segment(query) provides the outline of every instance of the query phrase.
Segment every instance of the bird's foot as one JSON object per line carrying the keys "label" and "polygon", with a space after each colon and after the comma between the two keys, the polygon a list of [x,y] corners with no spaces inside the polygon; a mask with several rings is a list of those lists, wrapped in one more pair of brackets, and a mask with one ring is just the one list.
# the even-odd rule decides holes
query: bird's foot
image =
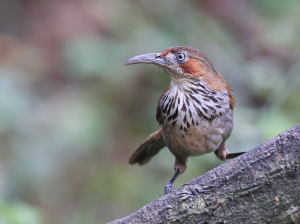
{"label": "bird's foot", "polygon": [[167,182],[169,183],[165,186],[165,195],[170,193],[175,190],[174,189],[174,188],[171,182]]}

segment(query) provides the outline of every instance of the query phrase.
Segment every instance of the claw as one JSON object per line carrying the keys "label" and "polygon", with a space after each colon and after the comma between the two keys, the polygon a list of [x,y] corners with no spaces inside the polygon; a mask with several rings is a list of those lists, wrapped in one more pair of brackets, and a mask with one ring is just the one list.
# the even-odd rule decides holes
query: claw
{"label": "claw", "polygon": [[174,188],[171,182],[167,182],[169,183],[165,186],[165,195],[170,193],[175,190],[174,189]]}

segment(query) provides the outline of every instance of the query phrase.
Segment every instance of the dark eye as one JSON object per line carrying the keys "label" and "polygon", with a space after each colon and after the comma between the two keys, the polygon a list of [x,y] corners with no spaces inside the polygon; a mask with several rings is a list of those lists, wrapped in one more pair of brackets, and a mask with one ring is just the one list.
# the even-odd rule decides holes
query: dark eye
{"label": "dark eye", "polygon": [[183,61],[185,59],[185,55],[186,54],[181,53],[177,54],[177,60],[179,61]]}

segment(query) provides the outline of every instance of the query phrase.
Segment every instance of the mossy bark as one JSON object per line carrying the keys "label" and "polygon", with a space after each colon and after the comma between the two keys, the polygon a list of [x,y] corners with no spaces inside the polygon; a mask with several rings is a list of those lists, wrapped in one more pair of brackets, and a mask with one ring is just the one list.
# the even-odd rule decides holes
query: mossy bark
{"label": "mossy bark", "polygon": [[128,223],[224,223],[232,224],[245,223],[300,223],[300,124],[293,128],[264,143],[250,151],[214,169],[199,177],[192,180],[175,191],[156,200],[150,203],[134,213],[126,217],[110,222],[111,224]]}

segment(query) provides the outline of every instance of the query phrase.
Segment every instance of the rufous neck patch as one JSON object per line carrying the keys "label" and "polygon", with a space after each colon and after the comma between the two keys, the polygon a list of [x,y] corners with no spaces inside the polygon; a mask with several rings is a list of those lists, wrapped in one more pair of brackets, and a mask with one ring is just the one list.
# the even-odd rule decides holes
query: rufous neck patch
{"label": "rufous neck patch", "polygon": [[184,74],[188,74],[192,77],[195,78],[199,76],[204,73],[204,68],[203,64],[199,61],[194,59],[188,59],[185,63],[179,66]]}
{"label": "rufous neck patch", "polygon": [[200,78],[204,80],[213,90],[218,91],[223,90],[227,90],[228,93],[230,97],[230,103],[231,109],[234,109],[234,103],[235,105],[234,99],[231,93],[233,91],[225,80],[224,77],[214,71],[209,71],[205,70],[205,66],[199,61],[195,59],[188,59],[184,64],[180,65],[181,71],[185,74],[189,75],[192,78]]}

